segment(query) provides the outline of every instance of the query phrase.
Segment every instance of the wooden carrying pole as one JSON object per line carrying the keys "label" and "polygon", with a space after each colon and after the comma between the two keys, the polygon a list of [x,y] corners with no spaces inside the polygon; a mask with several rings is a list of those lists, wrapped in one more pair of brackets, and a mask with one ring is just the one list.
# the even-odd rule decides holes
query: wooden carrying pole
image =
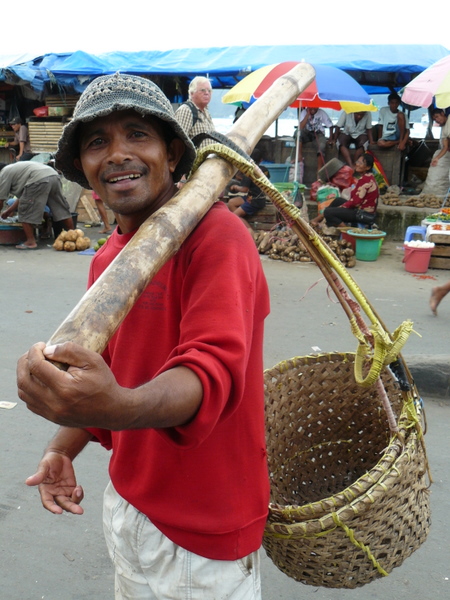
{"label": "wooden carrying pole", "polygon": [[[200,167],[184,187],[167,203],[145,221],[127,245],[88,291],[49,340],[48,345],[71,341],[98,353],[103,352],[112,336],[152,278],[158,271],[175,253],[216,200],[237,169],[221,158],[210,156]],[[244,113],[229,132],[228,137],[249,154],[266,130],[314,79],[315,72],[312,66],[302,62],[275,82],[260,99]]]}

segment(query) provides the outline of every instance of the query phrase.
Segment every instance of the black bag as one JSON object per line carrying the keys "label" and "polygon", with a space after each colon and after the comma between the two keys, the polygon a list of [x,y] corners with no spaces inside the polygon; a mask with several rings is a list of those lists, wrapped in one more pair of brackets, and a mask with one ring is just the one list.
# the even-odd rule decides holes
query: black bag
{"label": "black bag", "polygon": [[371,225],[375,222],[376,214],[374,213],[370,213],[360,209],[358,209],[357,208],[355,217],[357,222],[363,224],[367,225]]}

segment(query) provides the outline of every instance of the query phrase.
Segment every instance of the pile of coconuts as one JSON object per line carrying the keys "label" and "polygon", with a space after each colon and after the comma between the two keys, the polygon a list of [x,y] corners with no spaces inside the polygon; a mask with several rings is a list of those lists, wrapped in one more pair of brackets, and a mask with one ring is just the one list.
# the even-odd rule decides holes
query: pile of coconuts
{"label": "pile of coconuts", "polygon": [[[281,260],[285,262],[314,262],[306,249],[295,233],[289,229],[278,231],[251,231],[259,253],[266,255],[270,258],[276,260]],[[336,255],[339,259],[347,268],[353,268],[356,264],[355,253],[350,242],[344,240],[340,240],[332,236],[322,235],[322,239]]]}
{"label": "pile of coconuts", "polygon": [[84,233],[81,229],[72,229],[67,231],[63,230],[58,236],[53,244],[53,248],[58,251],[67,251],[65,252],[82,251],[88,249],[91,244],[90,238],[86,237]]}

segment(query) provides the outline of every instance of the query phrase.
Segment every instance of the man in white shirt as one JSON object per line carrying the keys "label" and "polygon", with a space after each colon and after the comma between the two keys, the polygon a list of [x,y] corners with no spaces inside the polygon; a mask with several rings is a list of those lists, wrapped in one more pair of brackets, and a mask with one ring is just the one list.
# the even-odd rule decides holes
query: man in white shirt
{"label": "man in white shirt", "polygon": [[[337,123],[333,138],[338,142],[340,151],[345,161],[350,167],[355,168],[355,164],[358,159],[364,152],[367,148],[368,143],[373,144],[372,127],[372,120],[370,112],[362,112],[348,113],[342,112]],[[349,148],[351,144],[355,144],[355,152],[352,160]]]}
{"label": "man in white shirt", "polygon": [[[325,135],[325,129],[329,128],[331,137],[332,136],[334,127],[330,118],[326,112],[322,109],[311,107],[303,110],[300,116],[300,135],[301,147],[308,144],[312,144],[316,150],[318,159],[318,171],[325,163],[325,151],[328,140]],[[300,153],[301,156],[301,148]]]}

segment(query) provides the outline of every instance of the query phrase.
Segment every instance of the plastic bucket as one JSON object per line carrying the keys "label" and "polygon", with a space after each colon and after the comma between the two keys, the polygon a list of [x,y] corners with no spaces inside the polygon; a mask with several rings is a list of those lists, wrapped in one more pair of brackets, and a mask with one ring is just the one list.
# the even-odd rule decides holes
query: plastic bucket
{"label": "plastic bucket", "polygon": [[431,256],[433,248],[424,248],[404,246],[404,256],[402,262],[405,262],[405,271],[412,273],[426,273],[428,269]]}
{"label": "plastic bucket", "polygon": [[16,226],[9,226],[3,223],[0,227],[0,245],[14,245],[22,243],[26,240],[26,236],[24,232],[22,227]]}
{"label": "plastic bucket", "polygon": [[275,163],[261,162],[261,165],[266,167],[269,170],[271,183],[288,182],[289,174],[289,170],[291,167],[291,163]]}
{"label": "plastic bucket", "polygon": [[376,261],[380,254],[383,237],[369,238],[371,237],[356,237],[356,247],[355,256],[357,260],[366,261]]}
{"label": "plastic bucket", "polygon": [[356,249],[356,238],[352,236],[344,231],[342,231],[341,234],[341,239],[345,241],[350,243],[353,250],[355,251]]}

